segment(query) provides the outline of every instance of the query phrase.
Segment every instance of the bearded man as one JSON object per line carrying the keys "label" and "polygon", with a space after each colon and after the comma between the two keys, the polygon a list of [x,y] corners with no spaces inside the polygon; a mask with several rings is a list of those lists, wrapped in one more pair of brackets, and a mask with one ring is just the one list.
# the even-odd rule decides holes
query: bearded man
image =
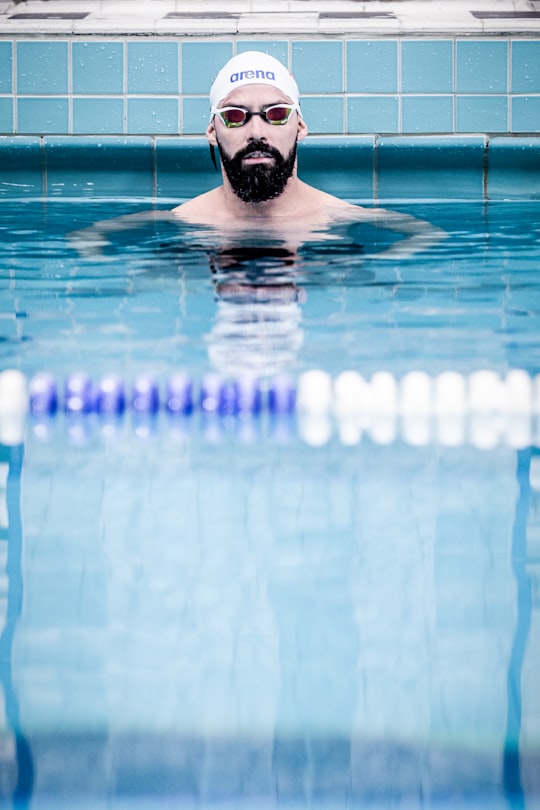
{"label": "bearded man", "polygon": [[206,133],[214,161],[216,147],[221,160],[222,185],[177,207],[173,212],[186,221],[204,223],[217,226],[256,223],[274,226],[295,223],[311,226],[326,225],[341,214],[357,219],[359,208],[303,182],[297,177],[297,143],[306,137],[308,130],[300,109],[298,88],[295,79],[277,59],[262,52],[248,51],[233,57],[217,74],[210,91],[210,120]]}

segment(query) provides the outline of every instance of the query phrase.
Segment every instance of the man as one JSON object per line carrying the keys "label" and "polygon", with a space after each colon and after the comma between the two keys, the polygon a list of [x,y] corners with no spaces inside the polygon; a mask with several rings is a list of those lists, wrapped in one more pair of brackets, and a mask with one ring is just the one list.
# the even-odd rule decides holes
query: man
{"label": "man", "polygon": [[380,209],[367,209],[347,202],[303,182],[297,175],[297,143],[306,137],[308,128],[300,110],[298,89],[295,79],[277,59],[262,52],[250,51],[239,54],[228,61],[216,76],[210,91],[211,116],[206,135],[214,161],[217,147],[221,160],[223,184],[173,209],[173,214],[187,223],[208,225],[231,232],[262,231],[270,236],[275,232],[285,237],[294,234],[300,240],[335,223],[365,220],[408,237],[377,256],[391,258],[425,248],[438,241],[445,235],[441,230],[413,217]]}
{"label": "man", "polygon": [[337,214],[355,207],[301,181],[297,175],[297,143],[306,137],[308,129],[300,111],[298,87],[293,77],[277,59],[264,53],[249,50],[230,59],[216,76],[210,91],[211,117],[205,134],[212,152],[217,147],[221,160],[223,185],[174,209],[174,213],[185,220],[219,225],[251,223],[279,225],[291,221],[310,225],[325,224]]}
{"label": "man", "polygon": [[377,258],[394,259],[429,247],[447,236],[442,230],[412,216],[375,208],[364,208],[347,202],[303,182],[297,175],[297,143],[306,137],[308,128],[300,109],[298,88],[295,79],[278,59],[262,52],[250,51],[239,54],[228,61],[218,73],[210,90],[210,120],[206,132],[213,160],[218,148],[222,170],[222,184],[168,211],[145,212],[96,223],[91,227],[69,235],[80,252],[95,255],[107,242],[106,233],[137,227],[146,222],[169,219],[192,225],[204,225],[220,232],[226,243],[237,236],[284,240],[285,248],[293,256],[300,245],[315,234],[318,239],[334,238],[327,233],[333,224],[364,221],[401,234],[405,237],[377,254]]}

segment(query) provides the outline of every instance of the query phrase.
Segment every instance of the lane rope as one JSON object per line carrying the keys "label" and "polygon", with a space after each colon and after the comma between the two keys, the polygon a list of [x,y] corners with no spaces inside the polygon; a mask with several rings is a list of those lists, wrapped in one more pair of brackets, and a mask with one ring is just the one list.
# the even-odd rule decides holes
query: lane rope
{"label": "lane rope", "polygon": [[115,374],[106,374],[96,381],[85,373],[75,372],[59,380],[51,373],[41,372],[29,378],[16,369],[0,371],[0,443],[12,444],[23,438],[26,421],[34,424],[63,415],[81,418],[96,414],[101,420],[140,417],[155,417],[161,413],[186,418],[197,416],[244,420],[262,417],[295,418],[300,436],[309,444],[324,445],[336,433],[343,444],[357,445],[364,435],[381,445],[400,439],[417,446],[434,440],[444,444],[457,445],[469,442],[480,447],[490,447],[502,441],[513,447],[538,446],[540,438],[540,374],[533,375],[522,369],[511,369],[503,374],[485,368],[464,375],[450,370],[433,376],[415,369],[398,378],[387,371],[376,372],[369,379],[355,370],[346,370],[334,377],[321,369],[310,370],[297,375],[279,374],[265,381],[249,376],[227,379],[215,373],[204,374],[199,382],[183,371],[171,373],[163,382],[148,374],[141,374],[128,383]]}

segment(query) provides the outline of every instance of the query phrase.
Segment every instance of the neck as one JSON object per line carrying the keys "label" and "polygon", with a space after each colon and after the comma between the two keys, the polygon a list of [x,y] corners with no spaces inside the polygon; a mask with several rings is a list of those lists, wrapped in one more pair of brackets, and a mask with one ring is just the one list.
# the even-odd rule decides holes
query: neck
{"label": "neck", "polygon": [[224,200],[224,204],[228,217],[236,219],[269,219],[287,216],[293,213],[297,214],[302,203],[304,183],[294,173],[288,180],[283,192],[278,196],[262,202],[245,202],[236,195],[226,175],[223,176],[223,184],[221,188]]}

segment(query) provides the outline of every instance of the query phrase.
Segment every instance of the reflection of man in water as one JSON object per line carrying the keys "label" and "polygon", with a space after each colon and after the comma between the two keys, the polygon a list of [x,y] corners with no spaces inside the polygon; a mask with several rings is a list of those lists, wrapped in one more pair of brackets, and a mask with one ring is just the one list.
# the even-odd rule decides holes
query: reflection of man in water
{"label": "reflection of man in water", "polygon": [[295,265],[297,257],[282,245],[251,247],[239,245],[217,251],[210,255],[210,264],[217,301],[217,309],[212,329],[208,337],[208,352],[212,366],[223,374],[232,376],[250,374],[260,376],[273,374],[292,367],[303,341],[301,303],[305,298],[305,290],[298,284],[298,269]]}

